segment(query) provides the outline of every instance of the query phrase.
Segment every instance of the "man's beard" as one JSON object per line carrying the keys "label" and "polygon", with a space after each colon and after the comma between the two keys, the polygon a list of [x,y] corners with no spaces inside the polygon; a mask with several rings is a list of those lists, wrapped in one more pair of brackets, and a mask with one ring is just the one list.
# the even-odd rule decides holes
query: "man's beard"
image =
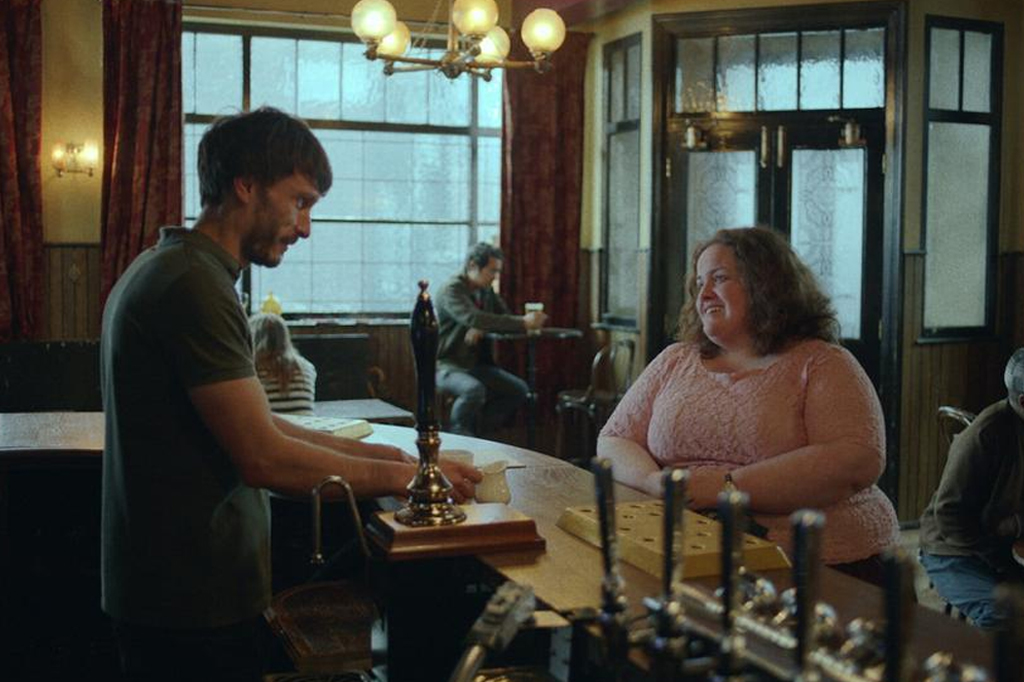
{"label": "man's beard", "polygon": [[271,268],[278,266],[281,262],[283,254],[277,254],[274,247],[278,245],[278,223],[268,201],[266,190],[261,189],[253,226],[242,244],[242,252],[249,263]]}

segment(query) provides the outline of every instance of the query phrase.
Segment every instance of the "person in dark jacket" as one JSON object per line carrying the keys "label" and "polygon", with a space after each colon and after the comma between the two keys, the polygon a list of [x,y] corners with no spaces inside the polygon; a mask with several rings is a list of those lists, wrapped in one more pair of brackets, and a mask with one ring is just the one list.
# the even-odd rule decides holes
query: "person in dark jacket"
{"label": "person in dark jacket", "polygon": [[452,432],[467,435],[477,435],[493,430],[518,409],[528,396],[528,386],[522,379],[496,366],[485,334],[489,332],[526,332],[541,329],[546,319],[544,312],[529,312],[522,316],[512,314],[492,286],[501,271],[504,259],[502,251],[491,244],[479,243],[470,250],[463,272],[448,281],[437,296],[435,301],[439,327],[438,371],[437,382],[439,390],[455,395],[449,428]]}
{"label": "person in dark jacket", "polygon": [[938,593],[977,625],[985,628],[994,627],[999,621],[993,598],[993,587],[1002,582],[1024,582],[1024,568],[1014,560],[1012,544],[1022,537],[1022,510],[1024,506],[1024,347],[1016,351],[1007,363],[1004,376],[1008,397],[984,409],[968,427],[954,438],[939,485],[921,519],[921,561]]}

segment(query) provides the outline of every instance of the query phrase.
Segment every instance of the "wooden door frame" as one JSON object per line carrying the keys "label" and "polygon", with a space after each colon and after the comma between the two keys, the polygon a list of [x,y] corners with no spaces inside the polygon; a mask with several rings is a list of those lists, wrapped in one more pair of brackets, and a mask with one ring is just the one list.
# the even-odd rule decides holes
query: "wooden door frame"
{"label": "wooden door frame", "polygon": [[[905,158],[907,69],[907,7],[902,0],[883,2],[862,2],[837,5],[815,5],[652,15],[652,91],[653,95],[651,248],[648,287],[646,360],[650,360],[662,349],[665,339],[661,326],[666,312],[663,280],[666,276],[672,241],[666,206],[672,180],[665,177],[671,84],[674,76],[674,66],[671,62],[673,38],[794,30],[885,25],[886,29],[886,65],[885,150],[887,171],[883,183],[885,202],[882,242],[882,331],[880,341],[879,391],[886,427],[887,449],[886,469],[879,484],[895,502],[898,490],[901,383],[901,336],[903,313],[902,251]],[[731,114],[715,114],[726,119]]]}

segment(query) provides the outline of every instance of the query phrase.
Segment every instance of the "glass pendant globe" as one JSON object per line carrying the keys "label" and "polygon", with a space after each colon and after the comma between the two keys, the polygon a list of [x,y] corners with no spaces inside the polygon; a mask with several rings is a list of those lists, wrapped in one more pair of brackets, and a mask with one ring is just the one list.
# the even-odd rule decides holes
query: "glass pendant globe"
{"label": "glass pendant globe", "polygon": [[404,55],[409,47],[411,40],[410,32],[405,22],[397,21],[394,30],[382,39],[379,44],[377,50],[378,55],[384,57],[390,56],[395,57]]}
{"label": "glass pendant globe", "polygon": [[353,8],[352,12],[351,23],[354,32],[365,43],[373,43],[378,42],[394,30],[397,19],[395,9],[388,0],[360,0]]}
{"label": "glass pendant globe", "polygon": [[486,65],[496,65],[502,63],[509,53],[510,47],[510,39],[506,31],[499,26],[496,26],[488,32],[479,45],[481,52],[475,59],[475,62]]}
{"label": "glass pendant globe", "polygon": [[498,7],[495,0],[456,0],[452,6],[451,18],[461,35],[481,38],[497,25],[498,17]]}
{"label": "glass pendant globe", "polygon": [[532,54],[550,54],[559,48],[564,41],[566,28],[561,18],[554,10],[541,8],[533,11],[524,20],[521,30],[523,41],[529,49]]}

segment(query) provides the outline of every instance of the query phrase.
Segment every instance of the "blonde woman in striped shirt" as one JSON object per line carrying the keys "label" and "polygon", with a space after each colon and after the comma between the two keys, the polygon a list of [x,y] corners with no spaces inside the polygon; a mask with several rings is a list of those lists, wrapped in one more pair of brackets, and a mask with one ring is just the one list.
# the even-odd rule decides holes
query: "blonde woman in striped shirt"
{"label": "blonde woman in striped shirt", "polygon": [[294,348],[285,321],[281,316],[270,313],[258,313],[249,318],[254,346],[254,357],[257,374],[266,394],[273,412],[312,415],[315,397],[316,368]]}

